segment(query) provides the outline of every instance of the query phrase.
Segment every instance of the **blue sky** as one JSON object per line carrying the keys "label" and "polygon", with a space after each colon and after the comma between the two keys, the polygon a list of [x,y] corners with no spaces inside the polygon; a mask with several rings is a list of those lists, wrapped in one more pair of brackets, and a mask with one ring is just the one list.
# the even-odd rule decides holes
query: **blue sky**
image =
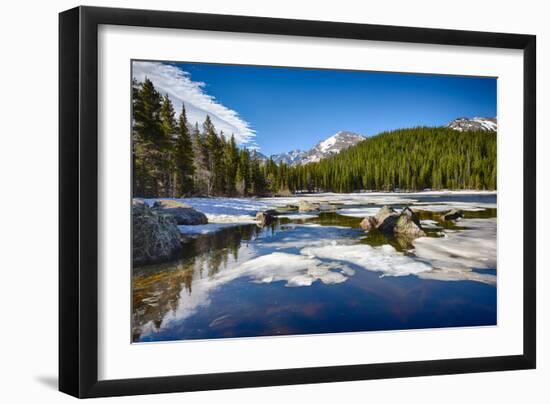
{"label": "blue sky", "polygon": [[318,142],[341,130],[351,131],[370,136],[385,130],[423,125],[431,126],[442,125],[457,117],[496,116],[496,78],[482,78],[351,71],[184,63],[169,64],[133,62],[134,77],[149,76],[161,92],[168,92],[178,108],[184,102],[190,116],[198,121],[205,112],[215,116],[214,124],[228,131],[236,132],[240,144],[257,145],[261,152],[267,155],[297,149],[309,149]]}

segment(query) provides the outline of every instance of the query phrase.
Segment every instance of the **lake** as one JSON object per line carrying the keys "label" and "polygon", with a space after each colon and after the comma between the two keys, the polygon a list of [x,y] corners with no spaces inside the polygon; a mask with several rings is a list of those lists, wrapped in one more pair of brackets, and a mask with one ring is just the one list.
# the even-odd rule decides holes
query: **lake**
{"label": "lake", "polygon": [[[209,216],[209,225],[179,226],[186,239],[183,250],[176,261],[134,268],[132,279],[132,333],[134,342],[143,342],[388,330],[497,325],[496,214],[496,192],[425,192],[421,193],[371,193],[303,195],[281,198],[188,198],[182,200]],[[428,236],[411,241],[389,238],[377,231],[364,232],[359,225],[363,217],[376,214],[379,208],[388,204],[398,210],[408,205],[416,211]],[[329,202],[335,206],[336,211],[304,213],[290,212],[281,216],[269,226],[260,227],[253,221],[256,211],[297,203],[301,199]],[[464,211],[464,218],[454,222],[440,220],[441,212],[457,207]]]}

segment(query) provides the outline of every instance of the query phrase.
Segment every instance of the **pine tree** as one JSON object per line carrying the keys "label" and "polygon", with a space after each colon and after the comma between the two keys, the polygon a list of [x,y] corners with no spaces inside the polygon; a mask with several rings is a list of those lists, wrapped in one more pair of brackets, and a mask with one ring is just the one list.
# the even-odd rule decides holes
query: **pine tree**
{"label": "pine tree", "polygon": [[241,195],[247,195],[250,187],[250,179],[249,175],[250,171],[250,158],[249,153],[247,149],[242,149],[240,152],[239,160],[236,177],[236,186],[237,192]]}
{"label": "pine tree", "polygon": [[225,195],[234,195],[236,192],[236,179],[238,167],[239,159],[239,154],[234,135],[232,133],[231,137],[224,150],[224,158],[226,173],[226,186]]}
{"label": "pine tree", "polygon": [[176,197],[176,166],[174,153],[177,140],[177,124],[175,118],[175,113],[173,105],[167,94],[162,98],[159,116],[160,116],[161,128],[163,135],[158,140],[158,146],[161,153],[161,160],[159,163],[159,168],[161,172],[158,192],[160,196],[171,197]]}
{"label": "pine tree", "polygon": [[204,139],[200,131],[197,123],[196,122],[191,137],[193,146],[194,186],[193,184],[194,191],[200,195],[204,195],[208,194],[208,185],[210,181],[210,173],[208,167],[208,163],[209,159],[208,152]]}
{"label": "pine tree", "polygon": [[133,86],[133,144],[134,181],[133,192],[135,196],[150,197],[159,196],[160,186],[162,179],[162,155],[163,151],[162,147],[164,134],[162,129],[160,117],[161,103],[161,97],[154,87],[153,83],[146,77],[144,82]]}
{"label": "pine tree", "polygon": [[223,172],[223,153],[221,141],[215,131],[215,128],[208,114],[203,125],[203,134],[206,147],[208,151],[208,168],[211,175],[208,184],[208,195],[217,195],[223,193],[223,180],[222,176]]}
{"label": "pine tree", "polygon": [[190,133],[189,132],[188,123],[184,104],[182,104],[182,109],[178,121],[178,130],[175,147],[176,183],[177,181],[176,192],[176,196],[187,195],[193,194],[194,190],[193,188],[194,184],[193,177],[195,172],[194,159],[194,151]]}

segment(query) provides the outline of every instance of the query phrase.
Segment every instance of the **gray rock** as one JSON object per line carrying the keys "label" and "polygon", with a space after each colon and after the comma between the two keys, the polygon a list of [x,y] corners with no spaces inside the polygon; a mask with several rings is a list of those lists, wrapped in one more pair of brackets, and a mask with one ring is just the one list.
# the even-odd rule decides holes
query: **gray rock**
{"label": "gray rock", "polygon": [[320,210],[320,204],[318,203],[309,202],[305,200],[301,200],[299,203],[299,212],[309,212],[316,211]]}
{"label": "gray rock", "polygon": [[409,207],[404,208],[399,216],[395,222],[393,228],[393,233],[398,235],[402,235],[410,238],[414,238],[426,236],[426,234],[422,228],[419,220],[416,215]]}
{"label": "gray rock", "polygon": [[393,235],[412,239],[426,235],[417,216],[410,208],[406,207],[400,212],[395,211],[391,206],[383,206],[375,216],[370,216],[363,219],[360,225],[364,230],[370,230],[377,229],[387,235]]}
{"label": "gray rock", "polygon": [[447,221],[451,220],[455,220],[459,218],[462,218],[464,215],[463,211],[459,209],[452,209],[447,212],[443,214],[440,216],[441,220]]}
{"label": "gray rock", "polygon": [[384,206],[379,210],[375,216],[371,216],[364,218],[360,224],[363,229],[366,230],[378,229],[382,230],[382,228],[390,227],[392,221],[393,221],[397,218],[398,214],[392,207],[388,206]]}
{"label": "gray rock", "polygon": [[146,204],[138,200],[134,200],[132,204],[132,209],[133,265],[136,266],[167,261],[175,257],[182,247],[180,233],[177,227],[174,217],[152,209]]}
{"label": "gray rock", "polygon": [[262,227],[271,223],[276,220],[277,211],[273,209],[270,210],[257,212],[255,219],[258,223]]}
{"label": "gray rock", "polygon": [[180,201],[166,199],[168,200],[159,200],[154,203],[153,210],[162,212],[163,214],[167,214],[173,216],[177,225],[196,225],[207,224],[208,220],[205,214]]}

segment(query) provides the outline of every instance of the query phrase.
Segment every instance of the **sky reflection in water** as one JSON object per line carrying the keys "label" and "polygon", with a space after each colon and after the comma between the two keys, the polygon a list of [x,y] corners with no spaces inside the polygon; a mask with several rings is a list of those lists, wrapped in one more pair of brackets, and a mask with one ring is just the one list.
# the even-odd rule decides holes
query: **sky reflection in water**
{"label": "sky reflection in water", "polygon": [[[432,260],[415,257],[412,247],[376,234],[366,234],[358,227],[362,218],[322,212],[318,217],[280,219],[276,224],[262,229],[253,224],[225,228],[214,233],[197,236],[188,242],[178,262],[135,268],[133,274],[133,341],[137,342],[362,331],[489,325],[496,325],[496,263],[467,272],[471,280],[441,281],[441,274],[433,276]],[[452,195],[444,198],[433,196],[415,198],[420,204],[461,203],[496,204],[496,195]],[[497,209],[466,211],[466,219],[480,218],[491,227]],[[458,232],[469,230],[459,222],[457,226],[441,224],[428,231],[430,237],[441,237],[441,231]],[[349,205],[344,208],[358,209],[371,208],[375,205]],[[421,213],[423,220],[431,220],[436,216],[428,211]],[[391,274],[402,276],[380,276]]]}

